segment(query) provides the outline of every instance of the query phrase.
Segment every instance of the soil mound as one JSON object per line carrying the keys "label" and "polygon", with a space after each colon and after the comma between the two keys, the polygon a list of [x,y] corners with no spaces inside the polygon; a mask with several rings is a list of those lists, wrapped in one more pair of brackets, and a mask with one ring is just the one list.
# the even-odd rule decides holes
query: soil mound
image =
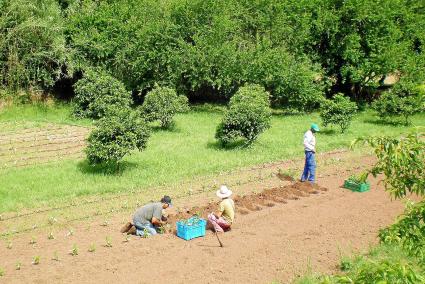
{"label": "soil mound", "polygon": [[[259,193],[252,194],[241,196],[237,195],[233,197],[236,207],[236,212],[242,215],[246,215],[251,212],[258,211],[268,207],[272,207],[278,204],[285,204],[289,200],[297,200],[303,197],[307,197],[312,194],[316,194],[329,190],[316,184],[312,184],[308,182],[294,182],[287,186],[282,186],[269,189],[266,189]],[[174,230],[170,231],[175,231],[175,225],[178,220],[186,219],[196,214],[201,217],[206,219],[209,213],[217,210],[218,202],[211,202],[206,205],[199,207],[198,206],[188,209],[181,209],[177,214],[168,216],[168,222]]]}

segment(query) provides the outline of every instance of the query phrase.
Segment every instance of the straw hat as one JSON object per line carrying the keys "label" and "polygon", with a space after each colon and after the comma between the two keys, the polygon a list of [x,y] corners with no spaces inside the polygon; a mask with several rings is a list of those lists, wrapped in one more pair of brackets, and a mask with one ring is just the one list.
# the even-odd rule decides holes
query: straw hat
{"label": "straw hat", "polygon": [[216,195],[220,198],[226,198],[231,196],[232,195],[232,191],[227,188],[227,186],[223,185],[222,185],[218,191],[217,190]]}

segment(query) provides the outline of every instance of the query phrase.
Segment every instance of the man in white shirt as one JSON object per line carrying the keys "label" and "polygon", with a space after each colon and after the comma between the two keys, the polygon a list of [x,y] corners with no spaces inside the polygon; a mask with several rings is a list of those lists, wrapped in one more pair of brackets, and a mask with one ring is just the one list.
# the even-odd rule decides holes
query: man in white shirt
{"label": "man in white shirt", "polygon": [[304,135],[304,143],[303,141],[305,153],[305,165],[303,173],[301,177],[301,181],[303,182],[308,180],[309,182],[314,183],[315,181],[315,173],[316,167],[315,154],[316,150],[315,145],[316,145],[315,132],[319,132],[319,128],[317,124],[313,123],[311,126],[310,130],[307,131]]}

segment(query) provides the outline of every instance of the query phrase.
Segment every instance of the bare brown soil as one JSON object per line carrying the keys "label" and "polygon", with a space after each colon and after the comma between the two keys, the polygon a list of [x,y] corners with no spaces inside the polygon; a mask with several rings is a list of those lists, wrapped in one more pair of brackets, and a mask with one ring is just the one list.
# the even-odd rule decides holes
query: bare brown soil
{"label": "bare brown soil", "polygon": [[[144,239],[132,235],[128,241],[125,235],[119,234],[119,229],[131,217],[129,211],[111,213],[106,223],[104,216],[58,226],[54,225],[11,235],[0,247],[0,266],[6,274],[0,278],[0,283],[96,283],[100,282],[119,283],[133,282],[138,283],[267,283],[276,280],[287,283],[306,270],[309,264],[315,272],[334,272],[342,254],[367,250],[369,245],[377,242],[376,236],[379,229],[393,222],[403,210],[402,202],[391,201],[378,179],[371,180],[371,192],[355,193],[340,187],[346,177],[359,171],[353,164],[370,165],[374,160],[366,156],[354,158],[345,154],[337,154],[323,159],[320,165],[319,186],[281,180],[276,174],[268,179],[260,179],[259,167],[249,176],[238,176],[238,184],[231,187],[235,194],[234,198],[237,208],[237,215],[231,231],[219,236],[225,246],[221,249],[211,231],[203,238],[185,241],[172,234],[166,234]],[[212,189],[203,193],[187,195],[174,199],[175,206],[168,212],[170,222],[196,214],[204,215],[216,209],[217,200]],[[25,215],[21,218],[6,220],[8,227],[25,219],[30,219],[34,215]],[[35,256],[40,256],[40,265],[31,264]],[[79,254],[74,256],[69,253],[75,245]],[[292,164],[300,171],[302,160]],[[50,231],[56,239],[47,239]],[[93,252],[87,251],[92,245],[97,249]],[[16,270],[17,262],[21,262],[21,270]],[[229,180],[224,176],[219,176],[219,180]],[[240,179],[248,179],[244,184]],[[112,246],[107,246],[107,238]],[[272,170],[276,173],[278,168]]]}
{"label": "bare brown soil", "polygon": [[[293,184],[270,189],[266,189],[259,193],[255,193],[242,196],[235,195],[233,198],[236,208],[236,213],[244,215],[248,214],[251,212],[259,211],[268,207],[273,207],[277,204],[285,204],[289,200],[297,200],[301,197],[305,197],[311,194],[317,194],[321,191],[327,191],[327,189],[316,184],[312,185],[310,183],[294,182]],[[211,202],[204,206],[198,207],[198,206],[188,209],[181,210],[176,214],[169,215],[167,222],[172,226],[174,226],[178,220],[186,219],[194,215],[197,215],[206,219],[208,214],[216,210],[219,202]]]}

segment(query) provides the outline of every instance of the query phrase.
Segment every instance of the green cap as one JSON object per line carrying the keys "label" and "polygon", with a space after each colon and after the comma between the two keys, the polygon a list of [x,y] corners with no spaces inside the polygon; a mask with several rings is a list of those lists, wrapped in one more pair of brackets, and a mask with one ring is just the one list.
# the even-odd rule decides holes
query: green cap
{"label": "green cap", "polygon": [[311,129],[312,129],[317,132],[319,132],[320,131],[318,125],[316,123],[312,123],[311,125]]}

